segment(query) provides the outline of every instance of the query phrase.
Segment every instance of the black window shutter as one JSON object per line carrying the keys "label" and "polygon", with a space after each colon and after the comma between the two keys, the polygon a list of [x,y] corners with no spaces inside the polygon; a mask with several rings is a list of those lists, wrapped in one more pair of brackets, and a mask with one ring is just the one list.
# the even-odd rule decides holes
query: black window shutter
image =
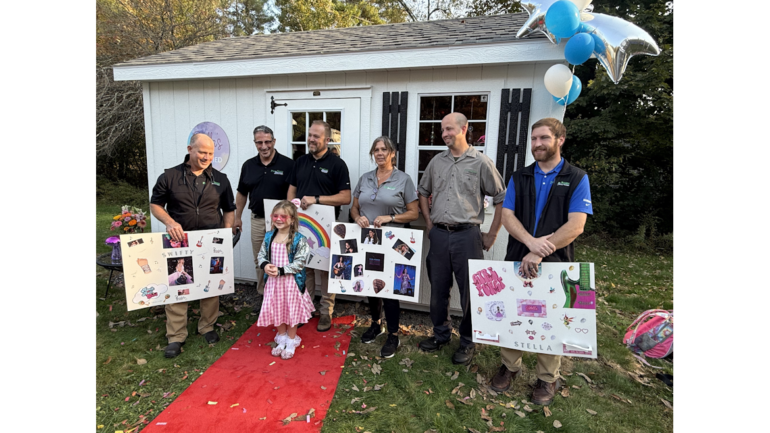
{"label": "black window shutter", "polygon": [[524,167],[528,135],[531,94],[532,89],[502,89],[496,167],[506,183],[514,171]]}
{"label": "black window shutter", "polygon": [[404,172],[406,151],[405,153],[407,125],[408,92],[405,91],[401,92],[383,92],[382,129],[382,135],[389,137],[396,146],[397,150],[397,168]]}

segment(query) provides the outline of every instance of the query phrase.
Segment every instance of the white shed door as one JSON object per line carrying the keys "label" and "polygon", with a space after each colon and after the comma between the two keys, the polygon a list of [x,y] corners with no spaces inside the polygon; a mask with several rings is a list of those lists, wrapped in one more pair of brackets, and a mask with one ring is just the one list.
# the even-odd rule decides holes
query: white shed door
{"label": "white shed door", "polygon": [[[341,156],[348,166],[352,189],[360,176],[358,163],[360,154],[360,98],[346,98],[344,99],[296,99],[281,100],[289,105],[276,107],[272,128],[275,133],[276,141],[276,149],[282,154],[296,159],[307,153],[307,131],[314,120],[323,120],[330,124],[332,131],[332,135],[329,148],[338,147]],[[348,218],[348,206],[344,206],[338,220],[347,222]]]}

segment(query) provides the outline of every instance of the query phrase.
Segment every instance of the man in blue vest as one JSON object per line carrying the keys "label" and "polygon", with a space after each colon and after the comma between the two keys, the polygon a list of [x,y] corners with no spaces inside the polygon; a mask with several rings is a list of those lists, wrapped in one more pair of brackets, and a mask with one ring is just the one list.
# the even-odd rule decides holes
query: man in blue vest
{"label": "man in blue vest", "polygon": [[[521,270],[526,278],[536,277],[540,262],[575,262],[573,241],[582,233],[587,217],[592,211],[589,182],[586,172],[569,164],[561,155],[561,149],[566,137],[566,128],[558,119],[544,118],[532,125],[531,152],[536,162],[520,170],[514,172],[508,185],[502,212],[502,223],[510,235],[505,260],[521,262]],[[551,403],[560,385],[559,378],[560,356],[538,353],[536,373],[538,378],[531,400],[534,404],[547,405]],[[506,391],[520,371],[523,351],[501,347],[502,366],[492,380],[491,388],[498,392]]]}

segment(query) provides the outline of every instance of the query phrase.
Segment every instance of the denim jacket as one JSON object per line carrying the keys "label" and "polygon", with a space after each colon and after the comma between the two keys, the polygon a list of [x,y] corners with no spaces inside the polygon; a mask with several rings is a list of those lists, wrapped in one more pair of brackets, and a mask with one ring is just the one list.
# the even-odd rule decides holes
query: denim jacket
{"label": "denim jacket", "polygon": [[[293,274],[297,285],[301,293],[305,293],[305,283],[306,277],[305,266],[309,253],[309,248],[306,237],[299,233],[295,233],[288,255],[289,264],[283,267],[278,268],[280,275]],[[263,270],[266,265],[271,263],[271,244],[274,237],[277,232],[277,228],[266,234],[258,256],[259,267]],[[263,280],[267,281],[268,276],[265,272]]]}

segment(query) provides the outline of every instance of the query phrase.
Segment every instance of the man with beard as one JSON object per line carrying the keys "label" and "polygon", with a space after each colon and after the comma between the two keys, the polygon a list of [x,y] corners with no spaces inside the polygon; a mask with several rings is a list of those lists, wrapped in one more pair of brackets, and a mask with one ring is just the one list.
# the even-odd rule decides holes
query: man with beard
{"label": "man with beard", "polygon": [[[308,129],[307,140],[309,154],[304,155],[297,159],[290,177],[287,197],[289,201],[299,196],[302,210],[307,210],[310,205],[317,204],[335,206],[335,218],[338,218],[341,210],[340,206],[351,204],[351,195],[349,173],[347,166],[343,160],[329,150],[328,143],[331,138],[331,129],[329,124],[320,120],[315,120]],[[335,295],[328,293],[329,272],[315,269],[308,269],[306,280],[306,287],[312,299],[314,298],[316,281],[320,281],[322,298],[320,309],[320,315],[317,330],[321,332],[329,330],[331,326],[331,317],[334,307]]]}
{"label": "man with beard", "polygon": [[[463,316],[460,326],[460,345],[451,359],[456,364],[470,364],[475,352],[475,345],[472,340],[472,328],[471,324],[468,259],[484,259],[483,250],[488,250],[493,246],[501,225],[501,208],[506,191],[503,180],[492,160],[468,144],[466,137],[468,120],[462,113],[451,113],[443,118],[441,125],[442,137],[448,149],[435,156],[429,163],[419,183],[419,204],[429,232],[430,247],[426,261],[427,274],[431,285],[430,315],[435,335],[420,342],[419,348],[430,353],[449,343],[451,336],[451,319],[449,313],[450,291],[453,285],[452,274],[454,274],[458,286]],[[484,195],[493,197],[495,213],[488,233],[482,233],[479,226],[484,220]],[[427,201],[432,195],[432,207]]]}
{"label": "man with beard", "polygon": [[258,155],[246,161],[242,167],[236,195],[236,203],[237,207],[233,229],[234,235],[236,228],[242,228],[242,221],[241,217],[248,199],[251,216],[251,239],[257,277],[257,289],[259,293],[263,293],[264,283],[264,272],[259,266],[257,259],[265,234],[265,218],[264,199],[270,199],[281,200],[285,199],[289,185],[288,181],[295,161],[278,153],[275,149],[276,141],[272,131],[269,127],[262,125],[255,128],[253,132],[254,140]]}
{"label": "man with beard", "polygon": [[[172,241],[183,242],[186,231],[225,228],[231,228],[233,224],[235,206],[231,187],[226,175],[211,167],[214,154],[214,144],[212,139],[205,134],[199,133],[192,136],[187,148],[188,152],[182,164],[166,170],[159,177],[153,189],[150,207],[152,215],[164,224]],[[166,335],[169,343],[165,350],[165,358],[172,358],[179,355],[187,337],[187,302],[166,304]],[[213,344],[220,340],[214,328],[219,312],[219,296],[200,299],[200,316],[198,330],[208,344]]]}
{"label": "man with beard", "polygon": [[[540,262],[575,262],[573,241],[582,233],[588,214],[593,214],[588,177],[585,171],[571,165],[561,156],[561,149],[566,137],[566,129],[561,122],[553,118],[544,118],[532,125],[531,152],[536,162],[512,174],[503,206],[503,225],[510,234],[505,261],[521,261],[520,270],[525,278],[537,277]],[[538,353],[536,373],[538,378],[531,400],[534,404],[547,405],[551,403],[560,385],[558,378],[561,356]],[[501,347],[502,366],[492,380],[491,387],[498,392],[506,391],[520,371],[523,351]]]}

